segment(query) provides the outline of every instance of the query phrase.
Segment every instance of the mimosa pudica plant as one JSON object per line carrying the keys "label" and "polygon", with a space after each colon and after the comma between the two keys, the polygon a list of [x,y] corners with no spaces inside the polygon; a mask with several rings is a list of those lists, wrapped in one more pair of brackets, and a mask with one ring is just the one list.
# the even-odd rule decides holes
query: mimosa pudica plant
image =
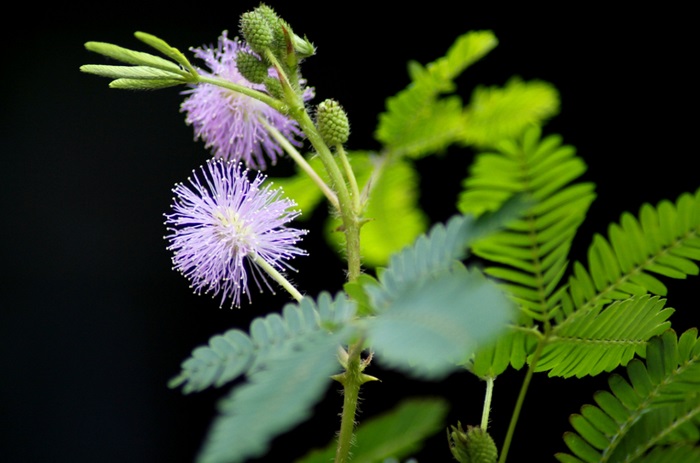
{"label": "mimosa pudica plant", "polygon": [[[209,293],[230,307],[255,304],[249,287],[285,289],[291,299],[278,310],[254,319],[247,329],[226,328],[192,351],[168,386],[188,394],[215,387],[230,387],[196,459],[200,463],[237,463],[265,456],[275,438],[307,419],[330,386],[342,388],[343,402],[337,436],[323,449],[312,449],[295,463],[396,462],[411,459],[428,437],[442,431],[454,460],[464,463],[506,463],[532,376],[539,374],[568,379],[608,374],[609,390],[594,392],[592,401],[570,415],[571,428],[562,435],[568,451],[552,455],[562,463],[646,462],[700,462],[700,344],[696,327],[678,334],[671,325],[672,308],[667,306],[665,280],[697,275],[700,256],[700,189],[627,213],[591,241],[585,262],[569,262],[572,243],[596,196],[594,183],[580,181],[588,166],[558,134],[545,134],[546,123],[559,111],[559,92],[548,82],[513,78],[501,86],[477,86],[466,103],[459,95],[455,79],[498,45],[495,34],[487,29],[461,34],[443,56],[426,65],[409,62],[410,85],[387,100],[374,134],[381,150],[352,149],[350,122],[340,102],[330,98],[314,104],[314,87],[301,76],[303,61],[317,58],[314,43],[300,35],[267,4],[240,16],[239,39],[222,32],[216,45],[190,49],[202,68],[164,40],[140,31],[134,36],[153,50],[152,54],[102,42],[86,42],[86,49],[106,57],[106,64],[85,64],[80,71],[112,79],[110,88],[137,90],[184,88],[182,108],[188,123],[213,156],[186,181],[175,186],[172,210],[166,214],[167,247],[173,254],[173,265],[198,293]],[[364,383],[376,381],[371,367],[374,362],[412,378],[439,381],[455,371],[468,370],[486,385],[481,424],[443,423],[450,404],[437,398],[406,400],[391,412],[356,423],[359,395]],[[420,173],[415,162],[450,148],[476,154],[467,168],[452,218],[432,225],[416,199]],[[304,239],[324,240],[346,265],[346,285],[307,295],[287,278],[293,259],[314,259],[303,248]],[[526,371],[505,437],[496,440],[488,433],[494,381],[508,369]],[[304,217],[320,206],[331,210],[323,230],[303,230]],[[293,176],[267,178],[279,159],[288,157],[298,167]]]}

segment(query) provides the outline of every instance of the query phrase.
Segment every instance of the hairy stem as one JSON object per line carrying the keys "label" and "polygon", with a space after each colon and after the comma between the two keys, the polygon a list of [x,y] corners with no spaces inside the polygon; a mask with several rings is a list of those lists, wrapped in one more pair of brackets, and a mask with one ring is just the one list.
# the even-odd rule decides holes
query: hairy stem
{"label": "hairy stem", "polygon": [[285,289],[286,289],[289,293],[296,301],[299,301],[304,297],[283,275],[267,262],[257,254],[251,254],[250,256],[252,260]]}
{"label": "hairy stem", "polygon": [[309,140],[316,150],[333,183],[332,187],[337,192],[344,232],[346,237],[346,255],[348,263],[348,280],[353,281],[358,278],[361,272],[360,245],[360,222],[358,216],[353,207],[353,201],[342,173],[335,160],[330,150],[321,137],[309,115],[302,106],[292,109],[292,113]]}
{"label": "hairy stem", "polygon": [[357,181],[342,144],[338,144],[336,147],[336,153],[340,160],[346,177],[349,184],[352,197],[354,210],[358,215],[360,212],[360,195]]}
{"label": "hairy stem", "polygon": [[279,131],[264,120],[264,118],[260,118],[260,122],[266,127],[268,131],[297,164],[311,179],[320,189],[335,209],[339,211],[339,205],[337,196],[313,169],[302,155],[296,149]]}
{"label": "hairy stem", "polygon": [[[279,66],[276,66],[284,92],[289,114],[299,125],[321,160],[331,180],[331,187],[336,193],[346,241],[346,255],[348,268],[347,281],[355,281],[361,273],[360,244],[360,222],[357,210],[345,178],[334,157],[310,116],[300,95],[293,91],[289,91],[288,78]],[[362,341],[358,341],[349,350],[344,373],[333,377],[344,385],[344,400],[335,463],[347,463],[349,459],[360,387],[369,378],[361,372],[364,368],[361,361]],[[347,177],[354,179],[354,174]]]}
{"label": "hairy stem", "polygon": [[359,391],[361,386],[364,382],[360,357],[362,349],[360,341],[349,349],[346,368],[343,373],[334,377],[337,380],[343,385],[343,410],[341,420],[341,425],[338,437],[338,441],[334,463],[347,463],[349,459],[355,425],[355,417],[359,396]]}

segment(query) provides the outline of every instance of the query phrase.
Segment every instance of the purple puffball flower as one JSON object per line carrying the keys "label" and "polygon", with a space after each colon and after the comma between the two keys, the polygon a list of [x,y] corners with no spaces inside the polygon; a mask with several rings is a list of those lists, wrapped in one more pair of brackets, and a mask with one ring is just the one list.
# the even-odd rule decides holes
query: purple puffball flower
{"label": "purple puffball flower", "polygon": [[266,177],[259,171],[253,181],[248,180],[249,170],[242,167],[241,163],[211,159],[198,172],[194,171],[188,185],[179,182],[173,189],[174,195],[171,213],[165,215],[167,228],[170,233],[164,237],[169,241],[168,250],[173,251],[173,267],[189,279],[196,294],[208,293],[221,294],[221,307],[226,299],[231,299],[231,306],[240,307],[241,294],[247,294],[249,303],[251,299],[248,289],[248,270],[262,292],[261,281],[272,291],[266,275],[251,258],[257,255],[277,270],[292,269],[287,260],[307,253],[295,245],[307,231],[284,226],[300,215],[300,211],[290,209],[297,205],[293,200],[282,197],[281,189],[271,189],[271,184],[262,185]]}
{"label": "purple puffball flower", "polygon": [[[251,169],[265,170],[267,166],[265,155],[274,166],[283,149],[269,134],[262,120],[276,129],[295,146],[300,146],[303,135],[296,122],[256,99],[213,84],[201,83],[182,93],[188,96],[181,105],[181,111],[187,113],[186,123],[193,126],[196,140],[201,138],[207,149],[212,149],[214,157],[225,160],[242,161]],[[210,47],[193,48],[193,54],[205,62],[212,72],[200,71],[206,74],[212,75],[256,90],[265,91],[265,85],[251,83],[243,77],[237,69],[236,59],[238,52],[250,52],[249,46],[241,41],[229,39],[225,30],[220,37],[216,48]],[[307,88],[304,94],[305,101],[313,97],[313,89]],[[274,68],[269,75],[274,75]]]}

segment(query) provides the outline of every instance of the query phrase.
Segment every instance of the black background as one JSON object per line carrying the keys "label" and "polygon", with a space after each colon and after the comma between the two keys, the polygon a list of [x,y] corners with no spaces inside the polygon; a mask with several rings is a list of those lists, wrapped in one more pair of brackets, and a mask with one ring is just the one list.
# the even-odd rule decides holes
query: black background
{"label": "black background", "polygon": [[[182,99],[177,88],[145,93],[110,90],[105,79],[79,73],[80,64],[103,62],[82,47],[87,40],[103,41],[146,50],[132,35],[137,29],[154,34],[181,49],[215,42],[222,30],[237,31],[237,17],[258,2],[221,2],[159,10],[145,5],[35,7],[18,5],[2,34],[2,104],[0,114],[0,218],[0,460],[7,462],[192,462],[215,413],[215,402],[227,389],[186,396],[165,386],[192,349],[231,327],[247,328],[250,319],[278,309],[287,301],[284,294],[254,294],[254,305],[235,310],[219,309],[217,301],[193,295],[182,277],[170,269],[170,254],[165,250],[163,216],[169,207],[172,187],[209,157],[178,110]],[[382,9],[379,2],[326,3],[312,8],[285,2],[269,3],[301,34],[307,34],[319,53],[304,63],[303,73],[317,92],[316,102],[333,97],[346,107],[353,128],[349,149],[377,149],[372,134],[385,99],[407,85],[406,63],[410,58],[426,64],[443,54],[460,33],[491,28],[499,39],[499,46],[458,80],[465,100],[476,84],[501,85],[512,75],[547,80],[560,89],[562,112],[546,126],[545,133],[560,133],[590,167],[584,178],[597,183],[598,197],[574,244],[573,257],[582,261],[593,233],[604,233],[623,211],[637,212],[642,203],[671,199],[700,186],[696,161],[697,84],[691,69],[697,55],[688,12],[669,8],[627,11],[588,7],[559,9],[526,6],[452,7],[440,0],[417,8]],[[606,385],[603,378],[561,380],[535,376],[510,453],[510,461],[554,461],[552,453],[566,449],[560,435],[570,428],[566,418]],[[383,380],[366,386],[360,419],[388,409],[404,396],[437,395],[451,400],[450,422],[479,423],[484,386],[464,372],[437,384],[411,380],[377,366],[370,372]],[[446,155],[421,162],[421,201],[435,222],[449,218],[472,152],[450,149]],[[333,386],[316,410],[315,417],[274,442],[274,456],[263,461],[291,461],[309,446],[324,445],[337,430],[341,396]],[[342,265],[319,239],[322,209],[310,221],[311,234],[303,241],[311,256],[297,260],[299,288],[310,294],[340,289],[343,279]],[[523,372],[510,372],[496,381],[491,430],[500,445]],[[697,324],[696,303],[690,298],[698,280],[669,282],[669,304],[679,310],[672,319],[678,332]],[[444,434],[439,432],[419,461],[451,461]]]}

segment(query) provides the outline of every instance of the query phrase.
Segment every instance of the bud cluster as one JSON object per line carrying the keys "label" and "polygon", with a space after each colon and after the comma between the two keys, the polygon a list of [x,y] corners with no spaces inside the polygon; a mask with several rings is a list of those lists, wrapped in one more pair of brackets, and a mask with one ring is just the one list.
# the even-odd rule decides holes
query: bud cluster
{"label": "bud cluster", "polygon": [[258,7],[242,15],[240,21],[240,33],[252,49],[262,56],[268,49],[283,62],[289,62],[290,54],[296,59],[310,56],[315,53],[315,49],[308,39],[297,36],[292,30],[289,24],[279,17],[271,7],[263,4]]}

